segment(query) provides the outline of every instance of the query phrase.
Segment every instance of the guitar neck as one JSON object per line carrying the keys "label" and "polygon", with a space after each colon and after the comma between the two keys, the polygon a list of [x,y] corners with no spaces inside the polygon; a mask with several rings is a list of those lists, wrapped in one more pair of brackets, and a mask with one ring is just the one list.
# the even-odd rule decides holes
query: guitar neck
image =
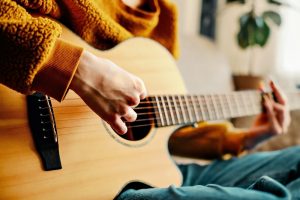
{"label": "guitar neck", "polygon": [[[262,112],[261,95],[259,91],[248,90],[250,91],[241,91],[224,94],[214,94],[192,95],[162,95],[150,96],[149,98],[153,108],[153,118],[157,127],[161,127],[173,125],[186,124],[202,121],[207,121],[224,119],[255,115]],[[300,108],[300,95],[297,93],[291,93],[287,95],[291,109],[295,109]]]}

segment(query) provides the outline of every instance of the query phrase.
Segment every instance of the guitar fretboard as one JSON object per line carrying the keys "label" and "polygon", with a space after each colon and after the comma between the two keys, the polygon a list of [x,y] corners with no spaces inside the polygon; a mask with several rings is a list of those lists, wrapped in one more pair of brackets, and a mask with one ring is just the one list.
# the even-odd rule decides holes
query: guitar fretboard
{"label": "guitar fretboard", "polygon": [[[153,106],[155,122],[157,127],[161,127],[173,125],[186,124],[202,121],[216,120],[255,115],[261,113],[262,109],[261,102],[261,93],[258,91],[254,91],[242,91],[223,94],[186,95],[161,95],[151,96],[150,99]],[[300,95],[297,93],[293,94],[288,94],[288,98],[291,110],[292,109],[300,108]]]}

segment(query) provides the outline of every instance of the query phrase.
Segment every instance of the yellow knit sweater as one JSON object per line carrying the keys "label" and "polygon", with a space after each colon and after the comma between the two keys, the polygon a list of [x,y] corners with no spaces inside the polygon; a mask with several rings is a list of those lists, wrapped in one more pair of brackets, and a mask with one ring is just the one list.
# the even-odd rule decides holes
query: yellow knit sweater
{"label": "yellow knit sweater", "polygon": [[[82,49],[59,39],[61,32],[60,25],[54,19],[64,24],[75,32],[90,44],[99,49],[108,49],[125,40],[134,36],[149,37],[161,43],[176,57],[178,56],[177,25],[177,14],[175,6],[168,0],[147,0],[146,7],[139,9],[134,9],[125,5],[121,0],[37,0],[33,1],[23,0],[0,0],[0,83],[5,85],[19,92],[26,94],[35,90],[43,92],[59,100],[63,99],[77,67],[81,55]],[[189,128],[175,136],[174,146],[182,140],[188,143],[193,140],[196,135],[202,134],[204,137],[198,137],[199,141],[196,148],[200,148],[199,152],[209,157],[219,156],[225,153],[238,154],[242,148],[241,143],[244,135],[238,134],[232,134],[228,124],[202,124],[196,129]],[[180,154],[189,153],[189,147]]]}
{"label": "yellow knit sweater", "polygon": [[[57,20],[63,23],[75,32],[91,45],[99,49],[108,49],[129,38],[135,36],[149,37],[163,44],[176,58],[178,54],[177,37],[177,26],[176,28],[177,15],[175,6],[167,0],[148,0],[144,9],[134,9],[126,5],[120,0],[65,0],[61,1],[53,0],[37,0],[33,1],[23,0],[0,0],[0,83],[20,92],[25,94],[35,90],[44,92],[58,100],[62,100],[65,94],[76,69],[82,50],[59,39],[61,33],[61,29],[58,23],[51,19]],[[51,86],[45,81],[48,77],[56,77],[55,81],[51,81]]]}

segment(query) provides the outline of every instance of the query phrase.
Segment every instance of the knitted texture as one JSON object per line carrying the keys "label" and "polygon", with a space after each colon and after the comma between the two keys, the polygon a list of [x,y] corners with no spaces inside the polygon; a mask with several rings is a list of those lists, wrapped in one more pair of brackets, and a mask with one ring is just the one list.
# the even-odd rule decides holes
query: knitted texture
{"label": "knitted texture", "polygon": [[[30,93],[33,80],[42,67],[47,64],[55,43],[61,33],[61,28],[52,18],[63,23],[90,44],[95,47],[102,50],[108,49],[129,38],[136,36],[150,37],[164,45],[176,58],[178,55],[177,28],[177,13],[176,8],[172,3],[167,0],[149,0],[147,3],[147,10],[141,9],[134,9],[127,6],[120,0],[66,0],[62,1],[48,0],[37,0],[33,1],[23,0],[0,0],[0,68],[1,72],[0,77],[0,82],[9,87],[22,93]],[[40,15],[40,17],[34,17],[28,12]],[[68,66],[75,68],[77,66]]]}
{"label": "knitted texture", "polygon": [[0,52],[0,72],[1,70],[0,79],[1,83],[9,87],[22,93],[29,93],[32,82],[36,74],[43,64],[43,63],[47,58],[56,40],[59,36],[61,32],[61,29],[59,25],[49,19],[40,17],[36,18],[31,17],[26,11],[26,10],[14,2],[7,0],[0,0],[0,45],[1,43]]}

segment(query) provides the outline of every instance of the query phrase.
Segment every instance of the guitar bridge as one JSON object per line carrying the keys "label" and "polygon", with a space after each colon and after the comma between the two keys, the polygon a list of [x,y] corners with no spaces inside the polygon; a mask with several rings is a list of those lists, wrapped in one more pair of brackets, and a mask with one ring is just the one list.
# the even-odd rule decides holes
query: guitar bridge
{"label": "guitar bridge", "polygon": [[49,97],[41,93],[36,93],[27,96],[27,103],[28,115],[29,123],[34,142],[37,151],[42,161],[44,170],[48,171],[51,170],[61,169],[62,168],[60,159],[58,143],[58,138],[52,106],[51,101]]}

